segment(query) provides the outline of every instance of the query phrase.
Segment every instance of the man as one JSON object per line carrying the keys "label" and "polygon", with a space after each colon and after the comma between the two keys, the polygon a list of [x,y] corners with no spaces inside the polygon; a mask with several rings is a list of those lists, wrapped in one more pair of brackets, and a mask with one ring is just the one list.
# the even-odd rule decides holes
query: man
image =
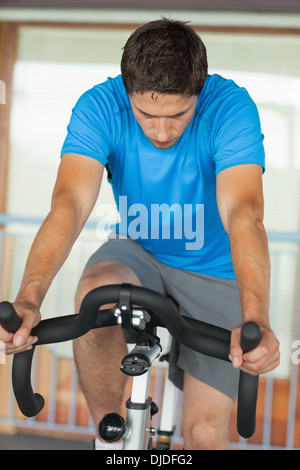
{"label": "man", "polygon": [[[227,449],[230,414],[237,395],[238,368],[253,375],[266,373],[279,364],[279,344],[269,325],[269,285],[270,271],[267,239],[263,223],[262,175],[264,168],[263,139],[256,107],[245,89],[217,75],[207,75],[206,48],[194,30],[182,22],[163,19],[143,25],[131,35],[124,48],[121,65],[121,75],[89,90],[80,98],[73,111],[64,145],[50,212],[46,218],[32,246],[15,306],[23,322],[14,336],[2,330],[0,338],[5,341],[8,354],[30,349],[36,338],[29,336],[31,328],[39,322],[41,303],[55,275],[67,257],[97,199],[105,165],[109,171],[109,176],[121,214],[118,236],[112,236],[89,260],[80,281],[76,297],[77,312],[84,296],[92,289],[102,285],[125,282],[144,286],[174,297],[182,313],[233,330],[230,353],[232,364],[213,359],[174,344],[171,355],[170,375],[175,384],[184,389],[183,432],[185,449]],[[94,330],[74,342],[74,352],[81,385],[96,424],[104,413],[120,411],[126,376],[119,371],[120,361],[127,351],[122,329],[113,327],[105,330]],[[258,323],[262,333],[262,342],[253,352],[243,355],[240,346],[240,324],[250,320]],[[106,445],[98,439],[99,449]],[[111,367],[107,370],[108,358]]]}

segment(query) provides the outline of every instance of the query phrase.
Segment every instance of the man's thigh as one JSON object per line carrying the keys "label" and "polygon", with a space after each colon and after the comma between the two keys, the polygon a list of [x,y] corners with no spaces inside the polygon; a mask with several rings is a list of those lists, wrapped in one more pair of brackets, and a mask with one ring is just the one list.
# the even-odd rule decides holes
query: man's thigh
{"label": "man's thigh", "polygon": [[[104,243],[89,259],[84,269],[83,278],[89,275],[95,268],[97,271],[97,266],[101,266],[105,263],[121,263],[123,266],[128,268],[135,275],[138,280],[138,284],[142,286],[156,291],[162,294],[165,293],[163,282],[159,270],[156,265],[156,259],[149,253],[144,250],[138,243],[128,239],[111,239]],[[130,279],[122,282],[131,282]],[[132,283],[137,284],[137,282]]]}
{"label": "man's thigh", "polygon": [[95,288],[106,285],[128,283],[135,285],[140,285],[140,281],[134,272],[126,265],[117,261],[99,261],[99,262],[88,267],[84,271],[79,282],[75,298],[76,307],[76,311],[79,311],[81,303],[85,295]]}

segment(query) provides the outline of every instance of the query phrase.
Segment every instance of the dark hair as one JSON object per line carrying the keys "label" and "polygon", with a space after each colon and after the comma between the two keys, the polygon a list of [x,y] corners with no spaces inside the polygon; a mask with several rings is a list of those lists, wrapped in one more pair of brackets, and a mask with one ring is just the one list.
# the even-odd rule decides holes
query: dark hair
{"label": "dark hair", "polygon": [[207,58],[205,46],[196,32],[184,22],[164,18],[160,20],[150,22],[138,28],[129,38],[124,46],[121,62],[121,72],[124,85],[127,93],[152,91],[156,93],[176,93],[190,96],[200,94],[207,76]]}

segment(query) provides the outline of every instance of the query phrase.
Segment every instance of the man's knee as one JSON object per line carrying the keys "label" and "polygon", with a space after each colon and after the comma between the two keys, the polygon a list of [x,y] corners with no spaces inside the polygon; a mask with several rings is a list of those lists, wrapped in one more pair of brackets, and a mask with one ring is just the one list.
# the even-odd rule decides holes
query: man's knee
{"label": "man's knee", "polygon": [[190,450],[224,450],[228,449],[229,445],[229,433],[228,426],[220,426],[214,423],[206,422],[203,423],[199,422],[195,422],[190,425],[190,427],[186,428],[183,434],[185,444],[185,448],[187,448]]}
{"label": "man's knee", "polygon": [[88,268],[83,274],[79,282],[75,298],[76,310],[78,312],[83,298],[92,290],[97,287],[114,284],[130,283],[136,285],[140,285],[140,281],[132,269],[122,263],[114,261],[104,261]]}

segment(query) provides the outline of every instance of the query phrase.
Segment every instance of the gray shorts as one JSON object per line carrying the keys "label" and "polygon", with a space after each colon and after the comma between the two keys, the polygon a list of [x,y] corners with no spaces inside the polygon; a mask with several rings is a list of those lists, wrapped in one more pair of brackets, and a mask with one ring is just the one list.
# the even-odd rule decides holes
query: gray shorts
{"label": "gray shorts", "polygon": [[[139,244],[129,239],[111,239],[104,243],[91,257],[84,270],[102,261],[119,261],[132,269],[140,280],[142,286],[156,291],[164,295],[172,296],[178,304],[181,314],[187,316],[231,330],[241,323],[241,312],[240,301],[236,281],[202,275],[195,273],[174,268],[160,262]],[[178,388],[183,389],[183,372],[185,371],[199,380],[224,393],[235,401],[237,397],[238,387],[239,371],[233,368],[231,363],[203,355],[173,341],[170,355],[169,374],[172,381]]]}

